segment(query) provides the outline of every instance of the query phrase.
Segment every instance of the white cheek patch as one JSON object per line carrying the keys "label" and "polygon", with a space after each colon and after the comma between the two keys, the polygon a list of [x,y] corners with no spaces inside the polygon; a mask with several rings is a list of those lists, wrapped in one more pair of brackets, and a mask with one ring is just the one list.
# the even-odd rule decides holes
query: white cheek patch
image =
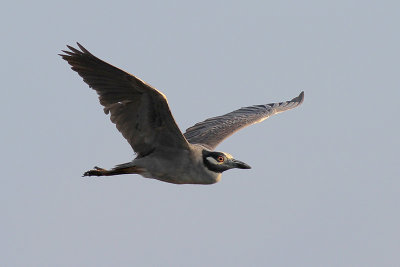
{"label": "white cheek patch", "polygon": [[212,164],[217,165],[220,163],[212,157],[207,157],[206,160]]}

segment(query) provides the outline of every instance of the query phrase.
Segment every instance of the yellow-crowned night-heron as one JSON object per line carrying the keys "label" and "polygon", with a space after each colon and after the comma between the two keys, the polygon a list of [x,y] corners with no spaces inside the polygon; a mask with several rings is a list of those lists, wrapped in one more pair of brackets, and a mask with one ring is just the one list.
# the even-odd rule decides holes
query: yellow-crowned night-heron
{"label": "yellow-crowned night-heron", "polygon": [[80,50],[67,46],[70,50],[61,55],[83,79],[87,84],[97,92],[100,102],[104,107],[104,112],[111,115],[110,119],[127,140],[137,155],[133,161],[115,166],[112,170],[107,170],[97,167],[84,173],[84,176],[107,176],[123,174],[139,174],[144,177],[157,179],[166,182],[178,184],[213,184],[220,180],[222,172],[232,168],[249,169],[249,165],[235,159],[228,153],[214,151],[215,147],[226,138],[242,128],[262,121],[273,115],[296,107],[302,103],[304,98],[304,91],[290,101],[245,107],[239,109],[221,116],[210,118],[187,129],[184,134],[180,131],[170,111],[165,95],[153,87],[136,77],[101,60],[93,55],[78,43]]}

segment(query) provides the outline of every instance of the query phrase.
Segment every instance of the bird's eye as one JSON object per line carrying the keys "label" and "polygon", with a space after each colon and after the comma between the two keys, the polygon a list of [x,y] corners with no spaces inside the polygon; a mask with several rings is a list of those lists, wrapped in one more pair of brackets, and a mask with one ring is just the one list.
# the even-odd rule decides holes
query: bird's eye
{"label": "bird's eye", "polygon": [[217,162],[222,162],[220,163],[224,162],[224,157],[222,156],[218,156],[217,160],[219,161]]}

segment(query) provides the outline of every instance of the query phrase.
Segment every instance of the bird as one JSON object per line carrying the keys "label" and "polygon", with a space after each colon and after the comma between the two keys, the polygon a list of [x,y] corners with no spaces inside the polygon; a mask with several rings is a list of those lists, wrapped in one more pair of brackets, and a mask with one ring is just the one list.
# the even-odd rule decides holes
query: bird
{"label": "bird", "polygon": [[294,108],[302,104],[304,97],[304,90],[296,97],[289,101],[244,107],[220,116],[213,117],[198,123],[187,129],[185,133],[181,132],[170,110],[167,99],[163,93],[137,77],[98,58],[77,42],[78,49],[67,45],[68,50],[60,50],[64,53],[58,54],[70,65],[72,70],[78,73],[89,86],[97,92],[100,103],[104,108],[105,114],[110,114],[110,119],[132,148],[136,156],[132,161],[118,165],[108,170],[97,166],[85,172],[82,176],[109,176],[125,174],[138,174],[146,178],[150,178],[173,184],[194,184],[207,185],[219,182],[223,172],[233,168],[244,169],[251,169],[249,165],[234,158],[231,154],[214,150],[222,141],[244,127],[261,122],[271,116]]}

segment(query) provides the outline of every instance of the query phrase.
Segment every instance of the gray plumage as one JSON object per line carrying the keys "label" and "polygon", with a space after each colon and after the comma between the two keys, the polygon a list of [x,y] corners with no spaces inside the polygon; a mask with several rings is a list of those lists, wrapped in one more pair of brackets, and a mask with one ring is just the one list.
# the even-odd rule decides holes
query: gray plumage
{"label": "gray plumage", "polygon": [[171,146],[184,149],[188,148],[187,142],[176,124],[168,106],[166,97],[160,92],[136,77],[105,62],[92,55],[91,53],[78,43],[80,51],[70,46],[67,47],[72,51],[62,51],[67,55],[61,55],[83,79],[87,84],[97,92],[99,96],[100,104],[104,106],[104,113],[111,114],[110,118],[117,128],[127,140],[139,157],[148,154],[158,146]]}
{"label": "gray plumage", "polygon": [[167,182],[179,184],[211,184],[219,181],[223,171],[233,168],[249,169],[249,165],[234,159],[229,153],[213,151],[218,144],[235,132],[249,125],[260,122],[273,115],[293,108],[301,104],[304,98],[303,91],[298,97],[286,102],[258,105],[242,108],[224,115],[208,119],[187,129],[184,135],[179,129],[171,113],[165,96],[159,91],[138,78],[99,59],[93,55],[81,45],[77,43],[80,50],[67,46],[71,50],[59,55],[70,64],[72,69],[78,73],[88,85],[96,91],[106,114],[110,114],[110,118],[137,154],[136,158],[131,162],[118,165],[111,170],[107,170],[97,167],[84,173],[84,176],[106,176],[133,173]]}
{"label": "gray plumage", "polygon": [[210,149],[215,149],[218,144],[239,130],[250,125],[261,122],[271,116],[278,113],[295,108],[303,102],[304,98],[304,92],[301,92],[299,96],[289,101],[262,105],[255,105],[247,107],[243,107],[239,109],[221,116],[210,118],[202,122],[200,122],[187,129],[184,135],[189,142],[193,144],[202,144]]}

